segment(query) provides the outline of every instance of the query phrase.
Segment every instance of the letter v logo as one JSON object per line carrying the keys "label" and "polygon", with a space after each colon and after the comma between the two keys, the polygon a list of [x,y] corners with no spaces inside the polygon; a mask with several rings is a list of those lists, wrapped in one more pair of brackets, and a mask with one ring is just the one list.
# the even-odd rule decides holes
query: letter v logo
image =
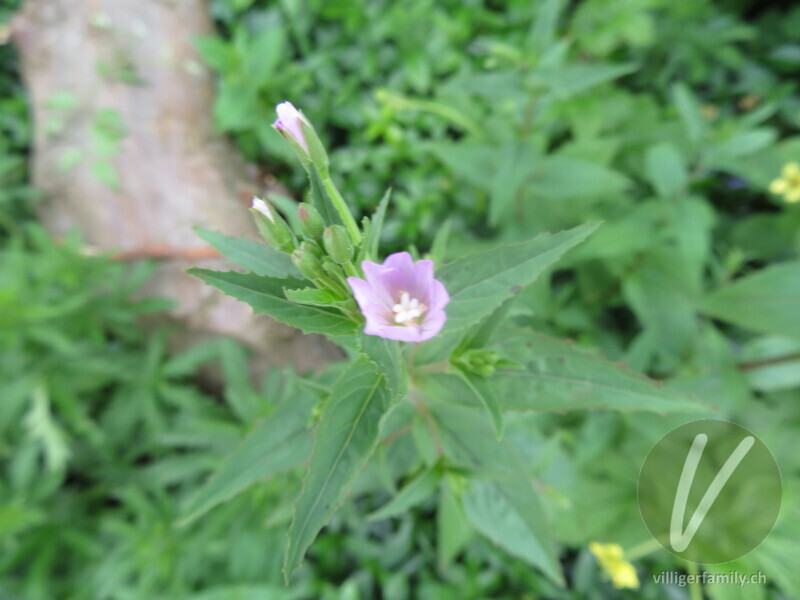
{"label": "letter v logo", "polygon": [[695,437],[684,463],[675,496],[670,524],[669,534],[670,544],[675,552],[685,552],[721,491],[736,469],[755,443],[755,438],[751,436],[745,437],[731,454],[714,478],[703,496],[684,530],[683,525],[689,493],[700,461],[708,441],[708,435],[701,433]]}

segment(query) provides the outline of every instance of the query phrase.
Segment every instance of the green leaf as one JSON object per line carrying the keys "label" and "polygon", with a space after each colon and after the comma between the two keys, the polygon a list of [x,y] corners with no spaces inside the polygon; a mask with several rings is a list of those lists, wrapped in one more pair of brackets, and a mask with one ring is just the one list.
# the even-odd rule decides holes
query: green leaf
{"label": "green leaf", "polygon": [[452,228],[453,220],[451,219],[446,219],[438,228],[433,240],[428,257],[433,260],[435,265],[441,264],[444,262]]}
{"label": "green leaf", "polygon": [[472,480],[463,498],[464,509],[468,519],[477,530],[510,553],[521,558],[538,567],[552,579],[560,585],[564,584],[563,576],[550,538],[543,508],[539,501],[538,494],[531,481],[523,476],[515,479],[493,480],[488,481]]}
{"label": "green leaf", "polygon": [[322,307],[335,306],[346,306],[350,305],[355,309],[355,305],[349,300],[343,300],[328,289],[308,288],[302,289],[284,289],[285,296],[289,300],[296,303]]}
{"label": "green leaf", "polygon": [[357,327],[356,323],[337,311],[330,310],[320,307],[298,305],[288,300],[283,293],[284,286],[302,286],[304,282],[300,280],[262,277],[252,274],[244,274],[230,271],[226,272],[192,268],[188,272],[229,295],[251,305],[256,313],[267,314],[279,321],[298,328],[307,333],[318,333],[330,336],[350,336],[354,334]]}
{"label": "green leaf", "polygon": [[537,150],[533,144],[511,141],[498,151],[499,164],[491,181],[491,201],[489,209],[489,220],[491,225],[496,225],[509,217],[513,210],[515,202],[523,185],[533,175],[533,166],[536,165]]}
{"label": "green leaf", "polygon": [[447,483],[443,482],[441,488],[437,513],[437,557],[439,569],[443,572],[449,567],[455,557],[464,547],[474,534],[474,531],[466,517],[463,507]]}
{"label": "green leaf", "polygon": [[429,151],[433,154],[455,175],[462,178],[467,182],[482,188],[486,188],[487,182],[492,181],[496,169],[497,155],[497,149],[490,145],[471,142],[435,142],[427,145]]}
{"label": "green leaf", "polygon": [[701,310],[712,316],[748,329],[800,339],[800,320],[797,315],[800,305],[800,262],[791,262],[760,270],[714,292],[701,303]]}
{"label": "green leaf", "polygon": [[497,440],[482,413],[470,408],[433,402],[427,406],[439,425],[442,443],[447,456],[457,462],[475,467],[481,478],[471,480],[463,497],[464,509],[469,520],[476,529],[511,553],[524,559],[540,569],[557,583],[564,585],[557,553],[549,532],[546,517],[530,472],[530,464],[510,442]]}
{"label": "green leaf", "polygon": [[265,245],[248,239],[231,237],[218,232],[210,231],[198,227],[194,230],[200,237],[233,263],[258,275],[281,278],[294,277],[300,277],[289,256]]}
{"label": "green leaf", "polygon": [[504,411],[513,410],[557,411],[580,409],[644,410],[662,412],[707,412],[711,407],[688,395],[672,389],[602,358],[577,349],[568,343],[529,331],[509,331],[499,346],[504,354],[524,363],[526,370],[498,371],[490,380]]}
{"label": "green leaf", "polygon": [[352,364],[334,385],[325,407],[320,425],[316,432],[316,441],[303,488],[295,504],[295,513],[289,533],[289,541],[285,561],[285,574],[287,581],[300,563],[307,549],[342,501],[345,493],[372,454],[377,443],[384,418],[391,407],[391,394],[385,377],[377,372],[374,363],[363,357]]}
{"label": "green leaf", "polygon": [[279,472],[295,467],[307,459],[311,451],[313,438],[308,427],[312,409],[319,399],[309,394],[295,396],[281,403],[274,412],[256,424],[230,456],[225,459],[206,484],[189,502],[178,525],[184,526],[202,515],[215,506],[232,498],[257,482],[263,481]]}
{"label": "green leaf", "polygon": [[636,70],[636,66],[631,64],[614,65],[597,63],[589,65],[576,64],[570,65],[561,65],[539,70],[535,72],[536,79],[547,87],[555,97],[562,100],[632,72]]}
{"label": "green leaf", "polygon": [[679,83],[672,87],[672,95],[688,137],[693,143],[697,144],[703,137],[707,128],[707,124],[702,112],[701,106],[697,99],[685,84]]}
{"label": "green leaf", "polygon": [[486,136],[480,120],[475,115],[469,114],[451,102],[443,102],[434,100],[418,99],[406,96],[384,89],[380,89],[375,94],[376,100],[381,104],[392,108],[398,111],[418,111],[431,113],[449,121],[454,125],[463,129],[478,138]]}
{"label": "green leaf", "polygon": [[498,440],[502,438],[504,429],[504,422],[500,403],[495,394],[492,385],[491,380],[472,373],[460,371],[459,374],[466,385],[470,393],[474,395],[487,411],[491,419],[496,436]]}
{"label": "green leaf", "polygon": [[617,195],[623,191],[628,184],[628,179],[617,171],[585,160],[563,155],[541,157],[531,167],[530,185],[536,194],[557,200],[562,199],[585,198],[604,198]]}
{"label": "green leaf", "polygon": [[71,453],[67,438],[58,422],[53,418],[49,391],[44,384],[38,384],[34,390],[31,405],[25,417],[25,422],[28,439],[38,445],[44,458],[46,464],[49,471],[63,471],[69,460]]}
{"label": "green leaf", "polygon": [[564,4],[563,0],[546,0],[540,3],[534,24],[531,29],[530,38],[531,42],[540,54],[545,52],[555,42],[558,29],[559,18],[563,9]]}
{"label": "green leaf", "polygon": [[660,143],[649,148],[646,155],[646,168],[649,179],[659,196],[663,198],[674,198],[684,191],[688,182],[688,175],[684,159],[675,147],[668,143]]}
{"label": "green leaf", "polygon": [[440,473],[434,469],[428,469],[423,471],[415,477],[388,503],[368,516],[368,520],[379,520],[402,514],[431,496],[436,490],[440,481]]}
{"label": "green leaf", "polygon": [[444,283],[452,299],[446,309],[447,321],[440,335],[421,346],[415,359],[418,365],[444,360],[456,346],[468,328],[480,322],[519,290],[530,284],[546,269],[558,260],[565,252],[585,239],[597,228],[598,224],[588,224],[555,234],[543,234],[523,243],[502,245],[466,256],[444,266],[435,276]]}
{"label": "green leaf", "polygon": [[489,343],[497,329],[502,326],[517,296],[515,293],[514,295],[506,300],[468,334],[465,337],[458,351],[470,349],[483,348]]}
{"label": "green leaf", "polygon": [[359,257],[360,262],[366,259],[372,260],[376,260],[379,255],[379,243],[387,209],[392,192],[391,188],[386,191],[373,215],[370,221],[370,228],[367,235],[364,240]]}
{"label": "green leaf", "polygon": [[363,334],[360,339],[360,350],[377,365],[378,372],[386,377],[387,384],[394,399],[398,399],[405,396],[408,386],[408,376],[406,362],[401,354],[398,342],[382,338],[378,336]]}

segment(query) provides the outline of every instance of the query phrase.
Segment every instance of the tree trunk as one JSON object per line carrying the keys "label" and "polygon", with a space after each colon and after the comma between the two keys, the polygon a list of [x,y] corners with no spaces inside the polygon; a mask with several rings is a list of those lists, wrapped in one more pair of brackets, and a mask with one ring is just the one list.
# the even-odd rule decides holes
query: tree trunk
{"label": "tree trunk", "polygon": [[262,316],[253,316],[247,306],[222,295],[182,271],[191,264],[226,269],[225,262],[192,231],[194,225],[238,236],[255,234],[246,208],[255,189],[233,148],[212,130],[213,80],[194,49],[193,38],[213,33],[205,0],[27,0],[12,24],[12,35],[21,52],[23,77],[29,90],[35,131],[32,173],[35,186],[45,193],[40,215],[47,228],[57,236],[76,226],[82,231],[87,243],[105,251],[116,251],[126,258],[151,257],[164,258],[146,293],[172,298],[178,304],[171,314],[197,332],[231,335],[257,348],[274,364],[293,363],[300,369],[313,368],[332,355],[331,347],[315,336],[303,336]]}

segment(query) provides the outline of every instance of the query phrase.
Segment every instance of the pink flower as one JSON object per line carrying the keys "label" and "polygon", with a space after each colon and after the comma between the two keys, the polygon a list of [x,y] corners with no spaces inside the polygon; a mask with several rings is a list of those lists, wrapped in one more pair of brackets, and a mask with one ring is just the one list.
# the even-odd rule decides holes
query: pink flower
{"label": "pink flower", "polygon": [[410,342],[421,342],[434,337],[442,328],[446,320],[445,307],[450,299],[444,285],[433,277],[433,261],[422,260],[415,263],[408,252],[391,254],[382,265],[369,261],[361,262],[366,280],[354,277],[347,279],[366,321],[365,333],[389,339]]}
{"label": "pink flower", "polygon": [[277,120],[272,125],[280,132],[286,132],[308,153],[308,146],[302,130],[301,121],[309,125],[305,117],[288,101],[276,105]]}

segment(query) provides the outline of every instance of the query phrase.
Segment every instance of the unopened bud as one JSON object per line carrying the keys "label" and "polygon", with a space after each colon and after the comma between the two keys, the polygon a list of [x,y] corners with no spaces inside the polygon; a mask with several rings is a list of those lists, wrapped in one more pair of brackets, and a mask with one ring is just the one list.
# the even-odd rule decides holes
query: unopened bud
{"label": "unopened bud", "polygon": [[326,152],[313,127],[303,114],[289,102],[283,102],[276,106],[277,119],[273,124],[274,129],[280,133],[290,144],[306,170],[310,170],[312,164],[316,166],[320,173],[327,174],[328,170],[328,158]]}
{"label": "unopened bud", "polygon": [[250,211],[253,215],[259,232],[271,247],[282,252],[290,253],[295,249],[294,238],[287,224],[277,212],[261,199],[254,198]]}
{"label": "unopened bud", "polygon": [[354,246],[346,230],[341,225],[334,225],[325,229],[323,236],[323,243],[326,251],[332,260],[339,264],[345,264],[352,260],[354,253]]}
{"label": "unopened bud", "polygon": [[305,242],[292,253],[292,259],[295,265],[304,276],[310,279],[319,279],[325,277],[325,272],[322,267],[322,262],[317,254],[318,250],[315,245]]}
{"label": "unopened bud", "polygon": [[297,212],[303,234],[312,239],[319,239],[323,234],[325,226],[324,222],[318,211],[312,206],[306,203],[299,203]]}

